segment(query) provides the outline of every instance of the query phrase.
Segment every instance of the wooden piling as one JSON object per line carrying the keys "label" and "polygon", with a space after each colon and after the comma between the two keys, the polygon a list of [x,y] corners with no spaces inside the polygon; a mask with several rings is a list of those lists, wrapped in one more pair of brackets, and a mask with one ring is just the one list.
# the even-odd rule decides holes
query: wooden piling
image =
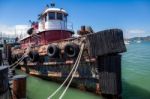
{"label": "wooden piling", "polygon": [[[116,96],[120,96],[122,92],[122,88],[121,75],[121,55],[117,54],[110,54],[112,55],[99,56],[97,59],[97,63],[98,61],[97,67],[99,74],[99,80],[100,88],[102,95],[111,97]],[[113,98],[109,98],[107,99],[111,99]],[[118,98],[114,98],[117,99],[118,99]],[[121,97],[119,98],[120,99]]]}
{"label": "wooden piling", "polygon": [[9,86],[8,73],[8,67],[6,66],[0,66],[0,99],[10,99],[9,90]]}
{"label": "wooden piling", "polygon": [[0,67],[2,64],[2,60],[3,62],[2,57],[2,50],[0,50]]}
{"label": "wooden piling", "polygon": [[13,82],[13,99],[20,99],[24,98],[25,99],[26,97],[26,76],[24,75],[16,75],[15,77],[14,75]]}
{"label": "wooden piling", "polygon": [[8,89],[5,93],[0,95],[0,99],[11,99],[10,96],[10,91]]}

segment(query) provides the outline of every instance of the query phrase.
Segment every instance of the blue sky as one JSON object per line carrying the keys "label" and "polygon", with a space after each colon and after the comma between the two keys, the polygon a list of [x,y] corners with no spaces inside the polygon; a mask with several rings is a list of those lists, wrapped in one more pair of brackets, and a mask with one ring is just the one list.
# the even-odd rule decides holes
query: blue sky
{"label": "blue sky", "polygon": [[50,2],[54,2],[56,3],[56,7],[64,8],[69,14],[69,22],[73,22],[75,30],[79,29],[81,25],[88,25],[92,26],[95,31],[98,31],[111,28],[119,28],[123,29],[125,37],[144,36],[150,35],[150,0],[0,0],[0,26],[4,25],[11,26],[22,24],[29,24],[28,21],[31,20],[37,20],[37,15],[43,10],[46,5],[46,4],[50,4]]}

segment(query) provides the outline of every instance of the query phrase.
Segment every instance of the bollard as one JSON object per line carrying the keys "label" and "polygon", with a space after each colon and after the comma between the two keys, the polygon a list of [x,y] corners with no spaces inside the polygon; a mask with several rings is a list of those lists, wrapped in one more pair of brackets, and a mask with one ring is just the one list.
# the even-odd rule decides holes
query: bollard
{"label": "bollard", "polygon": [[26,97],[26,77],[28,76],[24,75],[16,75],[15,77],[14,75],[13,82],[13,99],[25,99]]}

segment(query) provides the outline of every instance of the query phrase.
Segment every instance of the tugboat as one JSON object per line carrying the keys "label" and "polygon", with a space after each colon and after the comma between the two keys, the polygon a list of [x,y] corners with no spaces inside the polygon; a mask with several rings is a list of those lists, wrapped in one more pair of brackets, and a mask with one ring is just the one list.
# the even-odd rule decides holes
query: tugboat
{"label": "tugboat", "polygon": [[77,37],[74,36],[75,33],[72,28],[68,29],[68,19],[67,21],[68,13],[64,9],[55,7],[55,4],[51,4],[51,7],[47,7],[39,16],[38,22],[32,22],[31,28],[27,32],[29,35],[19,40],[20,46],[15,46],[11,48],[12,63],[18,62],[18,64],[21,68],[21,70],[25,71],[30,74],[46,78],[53,81],[59,82],[63,82],[67,78],[74,78],[71,84],[72,87],[76,87],[82,90],[90,91],[104,96],[104,97],[120,99],[121,95],[121,56],[119,53],[125,52],[126,48],[124,43],[122,30],[118,29],[111,29],[98,32],[94,32],[91,27],[87,26],[81,26],[81,29],[76,32],[80,35]]}

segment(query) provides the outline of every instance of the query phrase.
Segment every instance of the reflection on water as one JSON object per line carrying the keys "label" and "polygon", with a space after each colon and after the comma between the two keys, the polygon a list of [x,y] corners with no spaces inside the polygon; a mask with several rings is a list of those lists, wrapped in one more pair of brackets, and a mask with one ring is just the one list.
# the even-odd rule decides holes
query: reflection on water
{"label": "reflection on water", "polygon": [[130,84],[124,81],[123,82],[123,99],[150,99],[150,92],[137,86]]}
{"label": "reflection on water", "polygon": [[[41,79],[36,77],[30,77],[32,76],[28,77],[27,82],[28,82],[27,89],[27,99],[47,99],[48,96],[52,94],[50,93],[53,93],[60,85],[60,84],[53,82]],[[84,92],[76,89],[74,88],[69,88],[69,89],[65,95],[63,99],[101,99],[103,98],[99,98],[101,97],[94,94],[88,92]],[[61,94],[65,88],[64,88],[59,92],[57,92],[59,93],[55,95],[52,99],[58,99],[58,98]]]}

